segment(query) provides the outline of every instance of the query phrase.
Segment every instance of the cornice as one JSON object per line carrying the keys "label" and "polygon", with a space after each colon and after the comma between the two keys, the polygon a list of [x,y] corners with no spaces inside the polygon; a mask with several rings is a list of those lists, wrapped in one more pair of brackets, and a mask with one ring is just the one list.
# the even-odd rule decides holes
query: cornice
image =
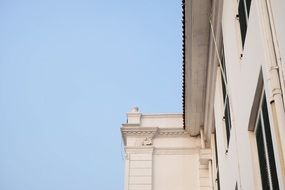
{"label": "cornice", "polygon": [[[204,127],[204,133],[206,144],[207,147],[209,145],[212,132],[214,132],[214,98],[216,83],[216,76],[217,72],[218,60],[216,49],[217,48],[221,54],[221,49],[223,45],[222,38],[222,28],[221,21],[223,9],[223,0],[214,0],[212,4],[212,14],[210,20],[212,28],[210,26],[211,30],[210,41],[209,45],[208,64],[207,72],[206,93],[205,104]],[[215,45],[214,40],[215,40],[217,44],[217,47]],[[214,34],[215,36],[212,35]]]}
{"label": "cornice", "polygon": [[210,26],[209,23],[209,17],[211,10],[211,1],[207,0],[196,0],[194,1],[186,0],[183,6],[184,20],[183,24],[185,25],[184,36],[183,40],[185,44],[183,48],[183,97],[183,118],[184,128],[189,132],[191,136],[198,136],[200,133],[200,127],[204,125],[203,121],[204,119],[204,104],[206,96],[205,88],[206,84],[207,74],[206,70],[208,61],[209,37]]}
{"label": "cornice", "polygon": [[152,137],[156,135],[161,136],[188,136],[190,135],[189,132],[188,132],[182,128],[163,128],[161,129],[157,127],[122,127],[121,129],[122,135],[135,136],[150,136]]}
{"label": "cornice", "polygon": [[178,137],[185,136],[190,136],[189,132],[188,132],[185,130],[181,128],[166,128],[162,129],[159,129],[158,134],[160,136],[180,136]]}
{"label": "cornice", "polygon": [[156,136],[161,137],[188,137],[190,136],[189,132],[185,130],[182,128],[167,128],[149,127],[138,127],[134,125],[133,126],[135,127],[123,125],[123,128],[122,126],[121,131],[124,143],[126,146],[126,137],[130,136],[135,137],[148,137],[151,139],[152,139]]}
{"label": "cornice", "polygon": [[134,127],[127,125],[129,126],[123,125],[123,127],[121,129],[122,136],[124,143],[125,146],[126,144],[126,136],[143,137],[148,137],[152,139],[154,137],[158,130],[158,127]]}
{"label": "cornice", "polygon": [[157,132],[158,131],[158,127],[123,127],[122,126],[121,131],[123,135],[136,136],[144,136],[148,135],[146,136],[152,135],[154,136]]}

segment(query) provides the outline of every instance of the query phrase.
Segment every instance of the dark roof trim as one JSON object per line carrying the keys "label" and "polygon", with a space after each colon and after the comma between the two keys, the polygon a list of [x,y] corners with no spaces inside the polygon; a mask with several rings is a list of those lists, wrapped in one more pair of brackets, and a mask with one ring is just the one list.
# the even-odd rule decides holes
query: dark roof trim
{"label": "dark roof trim", "polygon": [[185,53],[186,55],[185,46],[186,46],[185,39],[185,0],[182,0],[182,63],[183,61],[182,66],[182,97],[183,114],[183,127],[185,130],[185,60],[186,58]]}

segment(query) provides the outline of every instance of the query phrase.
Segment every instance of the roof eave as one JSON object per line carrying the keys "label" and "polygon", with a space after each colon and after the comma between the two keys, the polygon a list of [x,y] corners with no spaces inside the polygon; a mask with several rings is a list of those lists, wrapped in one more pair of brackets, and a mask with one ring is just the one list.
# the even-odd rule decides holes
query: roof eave
{"label": "roof eave", "polygon": [[207,76],[207,72],[209,37],[210,26],[209,23],[209,19],[211,7],[211,0],[185,0],[183,6],[183,67],[183,110],[184,128],[189,132],[191,136],[195,136],[199,135],[201,126],[203,127],[204,118],[205,100],[205,92]]}

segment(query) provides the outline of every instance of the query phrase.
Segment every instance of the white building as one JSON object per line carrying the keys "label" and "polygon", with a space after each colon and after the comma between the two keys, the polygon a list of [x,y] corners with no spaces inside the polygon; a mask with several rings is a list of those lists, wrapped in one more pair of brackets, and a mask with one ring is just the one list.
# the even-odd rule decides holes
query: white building
{"label": "white building", "polygon": [[182,114],[168,114],[142,115],[136,108],[127,114],[127,122],[121,129],[125,146],[125,190],[172,190],[176,189],[180,190],[199,189],[203,189],[203,187],[210,187],[209,178],[211,174],[208,169],[209,160],[211,159],[211,150],[209,149],[201,148],[201,139],[199,136],[195,137],[190,137],[189,133],[183,129],[183,119]]}
{"label": "white building", "polygon": [[[239,189],[245,190],[264,189],[285,189],[285,113],[284,109],[285,103],[283,94],[285,89],[285,29],[285,0],[184,0],[183,5],[183,56],[183,79],[183,115],[142,115],[136,110],[128,114],[128,121],[122,128],[126,154],[126,175],[125,190],[143,189],[162,190],[172,189],[179,190],[220,189],[224,190]],[[149,168],[144,170],[136,167]],[[167,136],[163,131],[169,131]]]}

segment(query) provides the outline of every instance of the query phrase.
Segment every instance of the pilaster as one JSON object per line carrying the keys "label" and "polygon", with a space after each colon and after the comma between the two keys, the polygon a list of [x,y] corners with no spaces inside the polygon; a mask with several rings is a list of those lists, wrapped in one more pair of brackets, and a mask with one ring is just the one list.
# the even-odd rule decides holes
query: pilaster
{"label": "pilaster", "polygon": [[125,149],[126,155],[128,155],[125,162],[126,168],[124,169],[128,172],[126,172],[125,181],[125,190],[152,190],[152,181],[153,159],[153,150],[154,150],[153,146],[144,146],[142,147],[126,147]]}

